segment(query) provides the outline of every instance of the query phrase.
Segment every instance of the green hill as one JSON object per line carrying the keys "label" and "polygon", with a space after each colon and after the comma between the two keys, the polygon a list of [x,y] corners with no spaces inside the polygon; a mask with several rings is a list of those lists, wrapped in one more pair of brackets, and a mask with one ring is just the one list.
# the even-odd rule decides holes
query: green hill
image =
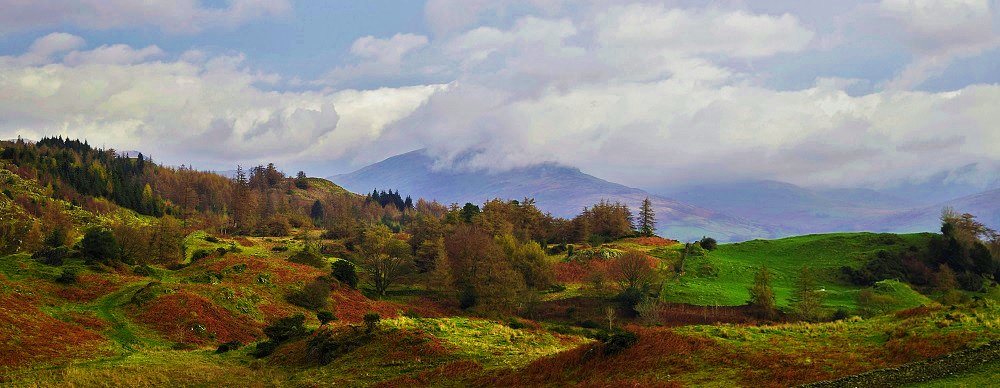
{"label": "green hill", "polygon": [[[857,295],[862,288],[851,284],[841,278],[840,267],[860,268],[882,250],[894,253],[908,249],[912,246],[925,247],[932,235],[927,233],[902,235],[867,233],[838,233],[800,236],[774,240],[756,240],[740,243],[718,245],[718,250],[706,252],[700,256],[691,256],[684,262],[682,275],[677,279],[665,282],[662,292],[663,299],[667,301],[710,306],[733,306],[745,304],[748,298],[748,288],[752,285],[755,273],[762,267],[767,267],[773,273],[773,284],[778,307],[787,306],[792,295],[796,278],[803,267],[808,267],[815,271],[817,284],[827,292],[826,305],[855,308]],[[678,245],[671,248],[677,252],[683,250],[683,246]]]}

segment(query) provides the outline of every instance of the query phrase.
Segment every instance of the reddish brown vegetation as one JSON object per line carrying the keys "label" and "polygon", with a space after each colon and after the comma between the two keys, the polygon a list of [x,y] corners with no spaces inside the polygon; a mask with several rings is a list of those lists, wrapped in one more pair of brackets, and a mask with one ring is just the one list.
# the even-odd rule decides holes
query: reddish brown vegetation
{"label": "reddish brown vegetation", "polygon": [[259,325],[246,316],[233,313],[200,296],[184,291],[160,297],[144,305],[136,314],[136,320],[159,332],[172,341],[199,344],[228,342],[235,340],[247,343],[261,337],[261,329]]}
{"label": "reddish brown vegetation", "polygon": [[64,286],[53,285],[51,288],[55,294],[64,299],[74,302],[88,302],[118,290],[119,284],[109,281],[106,276],[102,276],[98,274],[86,274],[79,276],[76,284]]}
{"label": "reddish brown vegetation", "polygon": [[66,360],[90,357],[101,353],[100,347],[105,343],[104,337],[79,325],[58,320],[39,310],[35,305],[37,299],[27,295],[7,294],[0,296],[0,369],[14,369],[31,365],[57,363]]}
{"label": "reddish brown vegetation", "polygon": [[942,310],[942,306],[922,306],[924,305],[912,308],[898,311],[894,315],[898,318],[907,318],[922,317],[929,316],[931,313]]}
{"label": "reddish brown vegetation", "polygon": [[658,236],[652,236],[650,237],[641,237],[627,238],[621,241],[628,243],[633,243],[646,246],[669,246],[674,245],[679,242],[675,240],[666,239]]}
{"label": "reddish brown vegetation", "polygon": [[456,381],[471,376],[477,375],[483,371],[483,366],[477,362],[469,360],[463,360],[446,364],[439,367],[412,375],[403,376],[374,385],[377,387],[386,388],[393,387],[422,387],[452,384]]}

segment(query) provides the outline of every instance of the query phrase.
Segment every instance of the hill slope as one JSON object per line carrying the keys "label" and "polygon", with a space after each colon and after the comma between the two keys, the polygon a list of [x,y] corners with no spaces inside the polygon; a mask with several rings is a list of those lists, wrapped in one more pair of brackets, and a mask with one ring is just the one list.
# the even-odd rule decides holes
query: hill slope
{"label": "hill slope", "polygon": [[369,192],[374,188],[399,190],[404,193],[445,203],[481,203],[493,198],[518,199],[527,197],[534,198],[540,209],[560,217],[574,217],[585,207],[593,205],[602,199],[624,202],[635,212],[642,200],[648,196],[653,203],[659,221],[658,232],[669,237],[687,240],[699,238],[706,235],[713,236],[722,241],[734,241],[775,235],[772,228],[746,220],[648,193],[642,190],[603,180],[584,173],[578,169],[554,164],[543,164],[496,173],[435,169],[433,159],[421,150],[395,156],[348,174],[334,176],[329,179],[353,192]]}

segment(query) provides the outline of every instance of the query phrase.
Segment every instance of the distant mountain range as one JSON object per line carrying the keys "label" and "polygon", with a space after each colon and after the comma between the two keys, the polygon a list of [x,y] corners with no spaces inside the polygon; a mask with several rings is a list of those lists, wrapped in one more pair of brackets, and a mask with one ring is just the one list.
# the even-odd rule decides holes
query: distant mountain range
{"label": "distant mountain range", "polygon": [[[480,204],[492,198],[513,199],[534,198],[539,208],[556,216],[570,218],[580,213],[583,208],[604,199],[626,203],[635,211],[647,195],[653,203],[659,220],[658,233],[671,238],[688,241],[709,235],[723,241],[739,241],[757,238],[772,238],[803,234],[842,231],[913,232],[938,230],[941,209],[948,205],[961,212],[970,212],[992,227],[1000,227],[1000,189],[965,195],[975,190],[969,186],[954,186],[943,176],[938,179],[888,190],[876,190],[864,188],[836,189],[812,189],[775,181],[754,181],[660,189],[653,193],[611,182],[586,174],[576,168],[549,163],[524,167],[497,173],[434,168],[434,159],[421,149],[392,157],[350,173],[329,177],[332,181],[353,192],[366,193],[374,189],[399,190],[405,195],[436,200],[445,204],[470,202]],[[942,200],[944,194],[963,194],[958,199]]]}
{"label": "distant mountain range", "polygon": [[389,158],[351,173],[328,177],[334,182],[349,190],[360,193],[370,192],[374,189],[398,190],[405,195],[436,200],[445,204],[470,202],[480,204],[492,198],[512,199],[533,198],[539,208],[556,216],[570,218],[580,213],[584,207],[590,206],[603,199],[625,203],[635,211],[644,198],[650,197],[659,220],[658,232],[666,236],[687,241],[710,235],[722,241],[734,241],[760,237],[773,237],[777,231],[749,220],[728,215],[597,178],[574,168],[548,163],[496,173],[476,171],[434,170],[434,160],[423,151],[419,150]]}
{"label": "distant mountain range", "polygon": [[[1000,227],[1000,188],[965,196],[955,199],[940,201],[940,195],[897,197],[894,191],[890,193],[868,189],[849,189],[819,190],[806,188],[783,182],[767,181],[746,182],[693,186],[680,189],[661,191],[665,195],[683,201],[768,225],[780,235],[791,235],[840,231],[911,232],[936,231],[940,226],[940,215],[943,208],[950,207],[959,212],[975,214],[981,221],[994,228]],[[925,189],[929,191],[931,185],[925,184]]]}

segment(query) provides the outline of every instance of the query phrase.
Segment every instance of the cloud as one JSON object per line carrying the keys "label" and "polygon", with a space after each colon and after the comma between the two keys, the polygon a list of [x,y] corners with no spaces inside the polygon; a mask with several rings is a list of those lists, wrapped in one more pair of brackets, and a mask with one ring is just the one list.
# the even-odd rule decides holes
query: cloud
{"label": "cloud", "polygon": [[[806,55],[818,35],[790,13],[756,13],[743,9],[667,7],[661,4],[642,3],[590,8],[556,17],[522,16],[508,23],[508,27],[479,26],[438,39],[429,50],[437,52],[457,80],[447,89],[434,94],[413,114],[388,127],[385,133],[406,132],[428,147],[444,167],[498,170],[550,161],[579,166],[586,171],[634,185],[655,186],[710,180],[774,179],[819,186],[883,185],[970,164],[1000,165],[995,149],[1000,148],[1000,135],[990,123],[1000,120],[1000,114],[989,108],[1000,98],[1000,85],[971,85],[956,91],[938,93],[888,90],[853,96],[846,91],[854,81],[818,77],[812,85],[794,90],[774,90],[758,81],[751,62],[781,55]],[[473,158],[458,158],[471,149],[477,152]]]}
{"label": "cloud", "polygon": [[893,89],[908,89],[919,85],[930,77],[938,75],[956,58],[976,55],[1000,46],[1000,37],[997,30],[997,21],[993,7],[988,0],[883,0],[875,7],[868,7],[869,11],[878,17],[880,22],[887,23],[894,36],[917,56],[888,86]]}
{"label": "cloud", "polygon": [[413,51],[428,44],[428,38],[422,35],[398,33],[387,39],[381,39],[370,35],[354,40],[350,50],[351,54],[360,61],[359,63],[338,67],[327,74],[322,83],[336,84],[356,78],[365,76],[374,77],[387,77],[401,75],[401,63],[404,56]]}
{"label": "cloud", "polygon": [[217,8],[207,7],[198,0],[162,0],[144,1],[122,0],[0,0],[0,9],[4,10],[0,15],[0,34],[14,32],[27,31],[56,26],[70,26],[101,30],[152,26],[171,33],[194,33],[210,28],[232,28],[252,20],[283,15],[291,9],[291,2],[287,0],[228,0],[225,7]]}
{"label": "cloud", "polygon": [[287,91],[269,90],[260,86],[274,81],[274,75],[250,71],[242,55],[207,56],[187,53],[179,59],[169,59],[155,46],[137,49],[124,45],[101,46],[90,50],[79,49],[78,45],[53,45],[54,39],[45,37],[31,47],[57,47],[59,52],[78,47],[61,59],[50,59],[47,63],[27,64],[18,57],[0,57],[0,118],[0,138],[55,136],[89,139],[90,143],[123,149],[139,149],[167,163],[220,167],[265,161],[284,162],[326,158],[330,155],[352,155],[368,146],[385,125],[415,109],[436,87],[409,88],[362,92],[346,90]]}

